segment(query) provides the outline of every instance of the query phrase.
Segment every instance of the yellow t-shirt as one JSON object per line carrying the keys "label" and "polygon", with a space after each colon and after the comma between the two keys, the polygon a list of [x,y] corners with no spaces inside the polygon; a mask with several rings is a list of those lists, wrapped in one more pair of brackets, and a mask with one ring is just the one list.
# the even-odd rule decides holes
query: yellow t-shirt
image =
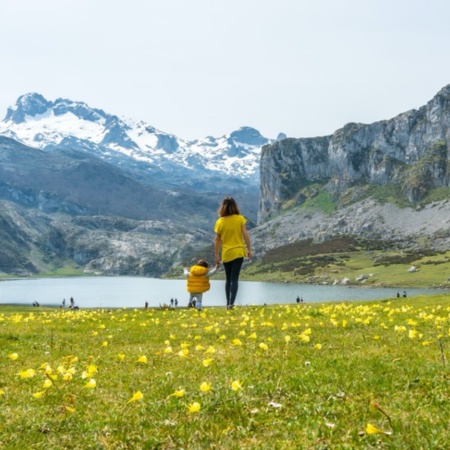
{"label": "yellow t-shirt", "polygon": [[229,215],[231,216],[220,217],[216,222],[214,230],[221,238],[222,254],[222,262],[227,262],[232,261],[235,259],[247,256],[242,233],[242,227],[246,222],[245,216],[240,215]]}

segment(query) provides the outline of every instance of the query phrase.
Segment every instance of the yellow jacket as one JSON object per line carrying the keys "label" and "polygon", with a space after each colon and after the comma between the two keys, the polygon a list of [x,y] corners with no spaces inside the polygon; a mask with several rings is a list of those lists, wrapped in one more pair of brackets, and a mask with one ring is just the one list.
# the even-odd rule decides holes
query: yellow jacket
{"label": "yellow jacket", "polygon": [[190,293],[204,293],[210,289],[210,284],[209,279],[206,275],[209,269],[202,266],[195,265],[191,267],[189,275],[187,281],[187,291]]}

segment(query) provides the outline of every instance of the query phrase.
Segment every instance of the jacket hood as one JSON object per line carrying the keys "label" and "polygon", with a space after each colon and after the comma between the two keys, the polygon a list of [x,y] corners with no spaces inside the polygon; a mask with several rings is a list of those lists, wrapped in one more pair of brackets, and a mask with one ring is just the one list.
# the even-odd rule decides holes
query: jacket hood
{"label": "jacket hood", "polygon": [[190,272],[193,275],[200,276],[204,275],[208,272],[208,268],[206,268],[202,266],[195,265],[191,267]]}

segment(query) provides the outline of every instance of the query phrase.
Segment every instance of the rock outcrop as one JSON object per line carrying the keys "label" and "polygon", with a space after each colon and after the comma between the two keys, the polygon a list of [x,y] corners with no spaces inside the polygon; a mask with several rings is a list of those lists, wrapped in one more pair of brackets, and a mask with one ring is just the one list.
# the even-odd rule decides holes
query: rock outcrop
{"label": "rock outcrop", "polygon": [[331,136],[303,139],[286,139],[262,148],[260,168],[261,188],[258,222],[261,224],[276,216],[284,209],[303,204],[308,198],[307,187],[313,184],[318,184],[328,193],[337,205],[353,186],[386,185],[396,186],[400,195],[405,201],[414,204],[425,199],[432,189],[443,187],[448,187],[450,183],[449,156],[450,130],[450,84],[441,90],[431,101],[421,108],[401,114],[392,119],[378,122],[368,125],[351,123],[338,130]]}

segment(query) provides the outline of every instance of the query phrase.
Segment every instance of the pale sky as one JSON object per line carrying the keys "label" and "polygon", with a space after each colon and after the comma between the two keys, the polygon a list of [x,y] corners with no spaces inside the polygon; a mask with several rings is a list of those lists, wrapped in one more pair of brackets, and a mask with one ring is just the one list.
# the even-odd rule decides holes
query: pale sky
{"label": "pale sky", "polygon": [[290,137],[313,137],[331,134],[349,122],[373,123],[423,105],[450,81],[450,0],[57,0],[0,0],[0,121],[22,93],[37,92],[52,101],[60,97],[83,102],[112,114],[144,121],[160,130],[185,139],[196,139],[210,135],[218,137],[244,126],[252,126],[268,138],[275,138],[282,131]]}

